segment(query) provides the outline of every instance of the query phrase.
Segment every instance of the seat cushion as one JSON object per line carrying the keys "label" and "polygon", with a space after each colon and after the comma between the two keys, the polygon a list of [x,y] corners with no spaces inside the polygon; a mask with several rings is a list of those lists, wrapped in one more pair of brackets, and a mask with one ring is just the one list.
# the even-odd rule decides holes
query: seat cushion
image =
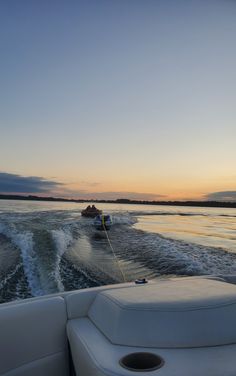
{"label": "seat cushion", "polygon": [[93,325],[89,319],[79,319],[69,320],[67,327],[68,338],[69,338],[74,363],[77,375],[96,376],[128,376],[136,374],[120,366],[119,362],[122,357],[133,352],[150,352],[162,357],[164,361],[163,367],[155,371],[149,372],[141,372],[143,376],[155,375],[162,376],[235,376],[236,364],[236,360],[235,356],[236,350],[236,345],[232,345],[211,347],[182,349],[171,349],[143,348],[114,345]]}
{"label": "seat cushion", "polygon": [[48,298],[47,297],[2,305],[0,311],[0,375],[40,375],[68,375],[66,325],[67,318],[65,302],[62,297],[57,296]]}
{"label": "seat cushion", "polygon": [[149,285],[103,291],[97,295],[89,310],[88,315],[91,320],[108,339],[114,344],[130,346],[159,347],[173,348],[211,346],[236,343],[236,286],[219,281],[212,280],[202,279],[167,281]]}

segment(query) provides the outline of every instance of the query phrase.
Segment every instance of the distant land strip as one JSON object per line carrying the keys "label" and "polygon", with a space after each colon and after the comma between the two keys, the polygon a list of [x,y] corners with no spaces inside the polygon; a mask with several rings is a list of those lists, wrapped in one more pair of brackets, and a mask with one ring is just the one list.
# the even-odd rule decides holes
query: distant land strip
{"label": "distant land strip", "polygon": [[89,202],[98,203],[106,203],[129,204],[152,205],[176,206],[208,207],[213,207],[232,208],[236,208],[236,202],[206,201],[156,201],[136,200],[124,199],[108,200],[86,199],[70,199],[54,197],[43,197],[31,195],[26,196],[16,195],[10,195],[0,194],[0,200],[14,200],[37,201],[61,202],[87,203],[91,203]]}

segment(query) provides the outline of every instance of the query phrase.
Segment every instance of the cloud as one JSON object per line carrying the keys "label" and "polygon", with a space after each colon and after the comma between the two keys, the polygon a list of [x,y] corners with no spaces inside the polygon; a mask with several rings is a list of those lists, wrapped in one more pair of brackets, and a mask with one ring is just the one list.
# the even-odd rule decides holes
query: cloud
{"label": "cloud", "polygon": [[229,202],[236,201],[236,191],[222,191],[220,192],[216,192],[210,193],[206,195],[205,194],[205,199],[213,201],[224,201]]}
{"label": "cloud", "polygon": [[15,174],[0,172],[0,193],[29,194],[36,194],[49,193],[54,190],[63,185],[62,183],[50,180],[40,177],[31,176],[27,177]]}
{"label": "cloud", "polygon": [[[112,192],[113,191],[103,192],[90,192],[85,189],[73,189],[69,188],[67,184],[43,178],[44,177],[29,176],[27,177],[15,174],[0,172],[0,193],[5,194],[25,194],[48,195],[58,197],[93,200],[91,199],[110,200],[122,199],[139,200],[157,200],[161,199],[166,196],[158,194],[147,193],[129,192],[131,191],[123,192],[118,191]],[[90,184],[91,188],[100,184],[95,182]]]}

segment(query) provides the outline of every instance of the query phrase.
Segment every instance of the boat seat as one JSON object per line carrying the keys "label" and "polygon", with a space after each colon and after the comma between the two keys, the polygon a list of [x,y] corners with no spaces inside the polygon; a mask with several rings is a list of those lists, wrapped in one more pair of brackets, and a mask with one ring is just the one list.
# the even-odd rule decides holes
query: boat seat
{"label": "boat seat", "polygon": [[56,296],[20,302],[9,303],[1,307],[0,314],[0,376],[69,376],[66,328],[66,324],[67,318],[65,301],[62,297]]}
{"label": "boat seat", "polygon": [[[67,332],[71,347],[74,364],[77,376],[131,376],[136,374],[146,376],[235,376],[236,364],[236,345],[219,346],[195,348],[151,348],[114,345],[101,333],[89,319],[85,318],[81,318],[68,321]],[[165,361],[163,367],[151,372],[132,372],[120,366],[120,360],[126,355],[139,352],[146,352],[158,355]]]}
{"label": "boat seat", "polygon": [[236,343],[236,286],[215,280],[202,279],[187,280],[183,279],[141,286],[107,290],[97,294],[95,299],[88,312],[88,317],[113,344],[150,347],[192,347],[211,346]]}
{"label": "boat seat", "polygon": [[[161,356],[165,364],[160,368],[152,372],[152,375],[175,376],[235,376],[236,364],[235,354],[236,350],[236,286],[219,281],[201,278],[191,280],[181,279],[133,287],[110,288],[99,292],[91,298],[90,307],[88,303],[84,317],[74,318],[67,323],[67,331],[77,375],[95,376],[110,375],[131,375],[130,371],[122,367],[119,362],[123,356],[138,352],[149,352]],[[145,375],[149,373],[141,372]]]}

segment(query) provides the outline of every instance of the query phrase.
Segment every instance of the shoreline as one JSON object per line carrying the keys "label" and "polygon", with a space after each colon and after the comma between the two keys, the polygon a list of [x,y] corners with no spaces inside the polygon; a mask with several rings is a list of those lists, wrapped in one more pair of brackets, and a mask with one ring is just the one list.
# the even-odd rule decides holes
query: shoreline
{"label": "shoreline", "polygon": [[9,200],[32,201],[37,201],[54,202],[58,202],[89,203],[102,203],[121,204],[144,205],[153,205],[172,206],[176,206],[199,207],[205,207],[226,208],[236,208],[236,202],[207,201],[156,201],[136,200],[124,199],[108,200],[86,199],[69,199],[53,197],[46,197],[36,196],[28,195],[30,196],[10,195],[6,195],[0,194],[0,200]]}

